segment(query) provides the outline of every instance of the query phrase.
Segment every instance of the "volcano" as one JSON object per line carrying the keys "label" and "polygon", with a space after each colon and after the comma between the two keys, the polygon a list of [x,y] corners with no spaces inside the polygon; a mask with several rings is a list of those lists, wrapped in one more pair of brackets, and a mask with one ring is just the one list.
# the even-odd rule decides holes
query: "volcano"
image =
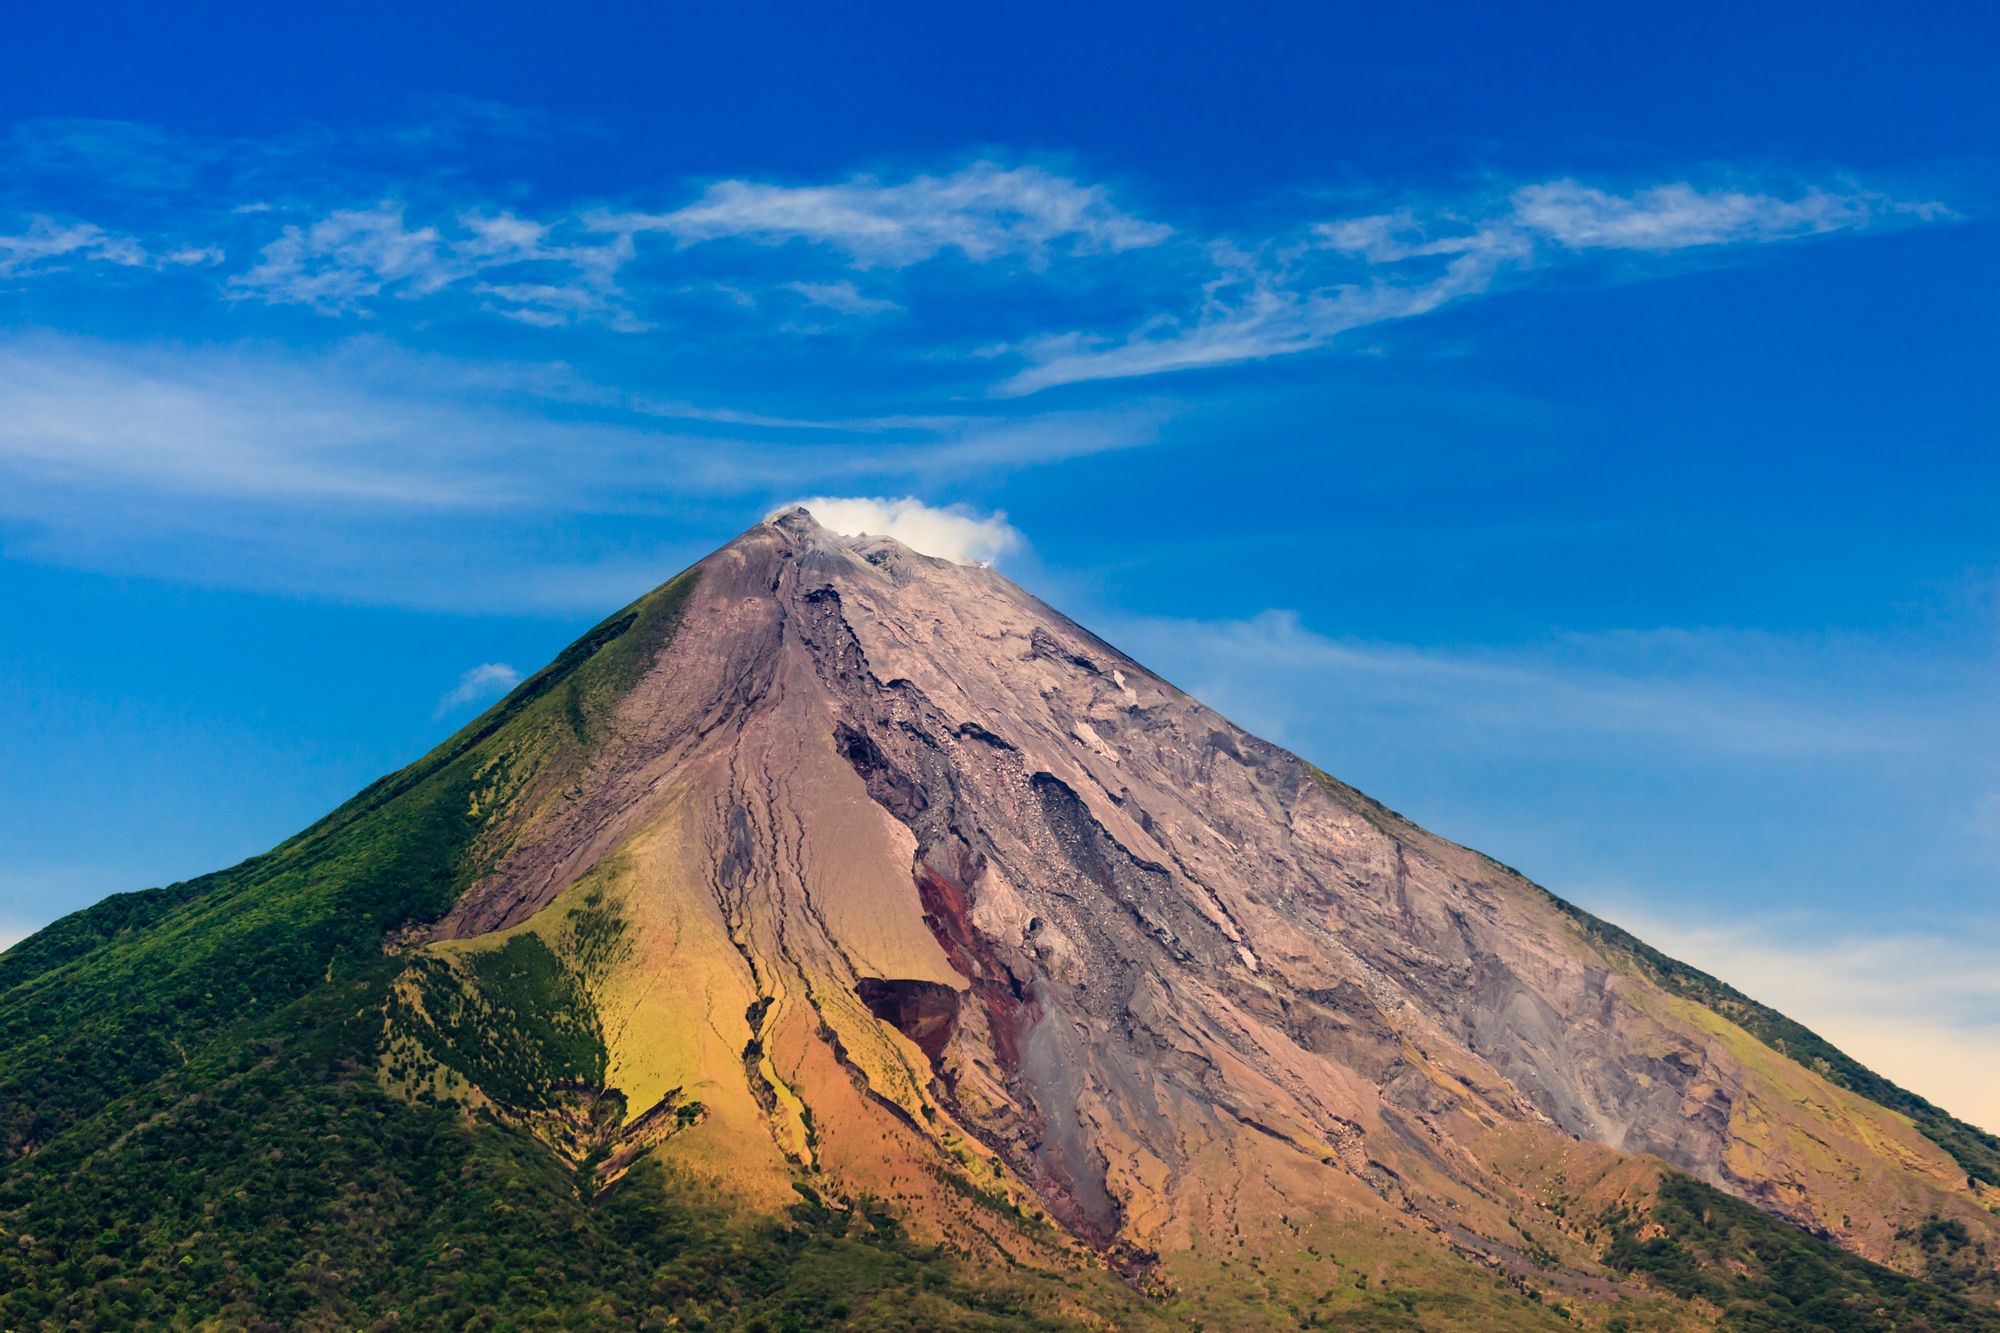
{"label": "volcano", "polygon": [[824,528],[801,508],[769,519],[591,631],[457,736],[266,855],[203,879],[115,898],[57,923],[0,957],[0,1314],[10,1326],[941,1328],[2000,1328],[2000,1142],[1872,1073],[1799,1025],[1245,732],[995,573]]}

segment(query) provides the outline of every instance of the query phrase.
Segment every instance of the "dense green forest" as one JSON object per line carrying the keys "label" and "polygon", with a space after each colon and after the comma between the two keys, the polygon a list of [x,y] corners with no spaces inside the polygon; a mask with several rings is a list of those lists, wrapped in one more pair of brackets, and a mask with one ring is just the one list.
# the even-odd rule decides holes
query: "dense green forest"
{"label": "dense green forest", "polygon": [[1936,1285],[1876,1265],[1820,1241],[1742,1201],[1677,1172],[1667,1172],[1643,1217],[1627,1209],[1601,1218],[1610,1235],[1605,1263],[1676,1295],[1702,1300],[1722,1312],[1722,1327],[1740,1333],[1848,1333],[1892,1329],[1908,1333],[1939,1333],[1943,1330],[2000,1330],[2000,1314]]}
{"label": "dense green forest", "polygon": [[531,1136],[493,1121],[385,1095],[375,1075],[385,990],[396,963],[390,959],[339,984],[322,987],[91,1117],[0,1176],[0,1327],[199,1327],[208,1319],[253,1328],[665,1328],[800,1329],[1002,1330],[1068,1327],[1047,1312],[1050,1296],[1010,1289],[903,1235],[889,1216],[871,1208],[839,1209],[803,1195],[786,1217],[756,1220],[732,1213],[697,1180],[674,1178],[648,1159],[594,1204],[567,1165]]}

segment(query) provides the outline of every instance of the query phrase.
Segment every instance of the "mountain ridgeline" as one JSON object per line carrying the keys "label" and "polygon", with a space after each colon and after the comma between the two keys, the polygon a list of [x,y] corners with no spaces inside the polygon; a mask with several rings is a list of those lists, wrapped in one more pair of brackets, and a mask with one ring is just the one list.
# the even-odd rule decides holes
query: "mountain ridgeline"
{"label": "mountain ridgeline", "polygon": [[107,899],[0,954],[0,1327],[338,1329],[2000,1329],[2000,1142],[1872,1073],[1799,1025],[1245,733],[994,573],[823,529],[800,509],[767,521],[596,627],[459,734],[265,855],[200,880]]}

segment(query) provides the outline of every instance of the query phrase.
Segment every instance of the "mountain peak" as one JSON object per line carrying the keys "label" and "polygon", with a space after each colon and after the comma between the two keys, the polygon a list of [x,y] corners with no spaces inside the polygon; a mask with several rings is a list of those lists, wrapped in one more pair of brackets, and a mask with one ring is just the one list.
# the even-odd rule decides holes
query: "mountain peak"
{"label": "mountain peak", "polygon": [[[1068,1232],[1132,1263],[1198,1231],[1197,1163],[1219,1153],[1237,1163],[1233,1188],[1343,1197],[1346,1206],[1501,1234],[1506,1219],[1486,1214],[1512,1187],[1490,1163],[1499,1131],[1557,1154],[1578,1140],[1652,1155],[1886,1258],[1909,1219],[1857,1213],[1857,1192],[1902,1180],[1872,1144],[1891,1133],[1937,1207],[1975,1214],[1959,1163],[1884,1110],[1816,1112],[1800,1084],[1819,1077],[1751,1038],[1723,1042],[1535,885],[1405,822],[1200,705],[1008,581],[879,539],[834,535],[800,506],[702,563],[674,638],[625,694],[600,746],[562,780],[580,794],[549,806],[444,919],[441,939],[535,926],[588,878],[675,905],[675,966],[704,987],[642,1001],[640,1030],[672,1026],[685,1007],[758,1010],[749,1027],[686,1041],[680,1061],[645,1072],[614,1050],[610,1077],[642,1103],[667,1087],[701,1087],[741,1172],[782,1174],[881,1122],[947,1127]],[[785,1073],[829,1059],[868,1095],[840,1114]],[[1774,1120],[1826,1149],[1809,1163],[1760,1128],[1755,1156],[1743,1137]],[[784,1054],[746,1079],[736,1055],[746,1040]],[[1764,1194],[1768,1172],[1817,1182],[1799,1194]],[[1312,1184],[1279,1185],[1312,1161]]]}
{"label": "mountain peak", "polygon": [[926,556],[890,535],[860,532],[849,533],[837,531],[825,525],[804,505],[796,505],[772,516],[746,536],[765,530],[779,533],[787,544],[786,549],[801,553],[811,551],[838,552],[858,557],[878,568],[906,556],[928,561],[941,558]]}
{"label": "mountain peak", "polygon": [[[180,897],[21,945],[5,1004],[87,1006],[45,1020],[62,1051],[24,1046],[13,1086],[43,1097],[15,1153],[70,1131],[45,1108],[146,1071],[97,1026],[138,986],[171,1024],[150,1078],[287,996],[242,995],[246,977],[300,993],[353,978],[367,1046],[342,1068],[367,1068],[396,1105],[447,1110],[538,1144],[591,1202],[662,1184],[638,1165],[664,1162],[755,1212],[886,1209],[916,1234],[1043,1272],[1104,1263],[1219,1326],[1248,1327],[1240,1263],[1302,1302],[1372,1283],[1455,1292],[1468,1327],[1559,1326],[1519,1289],[1627,1304],[1644,1327],[1689,1327],[1674,1290],[1648,1284],[1616,1236],[1725,1214],[1741,1229],[1773,1224],[1730,1194],[1866,1258],[1927,1272],[1929,1234],[2000,1248],[2000,1145],[1863,1070],[1801,1028],[1563,904],[1508,869],[1421,829],[1208,709],[1005,579],[879,538],[838,537],[802,506],[782,511],[597,627],[458,736],[274,852]],[[61,973],[59,990],[36,990],[37,958]],[[144,952],[156,919],[175,952]]]}
{"label": "mountain peak", "polygon": [[773,513],[762,526],[802,535],[816,533],[836,535],[855,549],[865,551],[875,549],[973,567],[990,567],[995,560],[1019,545],[1019,534],[1007,524],[1003,514],[976,516],[951,507],[937,508],[907,496],[899,499],[852,497],[817,499]]}
{"label": "mountain peak", "polygon": [[805,535],[825,530],[814,517],[809,509],[803,505],[794,505],[769,516],[765,523],[785,531]]}

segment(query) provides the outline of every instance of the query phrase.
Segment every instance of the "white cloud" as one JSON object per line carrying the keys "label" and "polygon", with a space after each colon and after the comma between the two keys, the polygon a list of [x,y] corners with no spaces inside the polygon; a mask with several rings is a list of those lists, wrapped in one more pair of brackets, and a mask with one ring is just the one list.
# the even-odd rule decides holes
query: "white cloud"
{"label": "white cloud", "polygon": [[518,684],[522,678],[521,673],[510,665],[502,663],[484,663],[469,669],[463,674],[455,686],[441,698],[434,715],[439,717],[466,705],[504,695]]}
{"label": "white cloud", "polygon": [[92,259],[128,267],[144,264],[146,257],[143,248],[131,238],[112,235],[96,225],[87,223],[60,224],[49,218],[39,216],[32,219],[26,231],[18,235],[0,236],[0,276],[29,271],[59,259]]}
{"label": "white cloud", "polygon": [[624,308],[616,274],[633,255],[629,236],[574,244],[551,243],[557,227],[508,213],[460,212],[449,234],[440,225],[409,226],[404,203],[386,200],[368,209],[336,210],[308,226],[287,225],[279,237],[263,246],[258,264],[228,280],[229,290],[270,303],[304,305],[328,314],[371,313],[370,301],[384,295],[407,299],[431,296],[467,282],[495,314],[540,327],[553,327],[595,318],[627,330],[647,327]]}
{"label": "white cloud", "polygon": [[494,262],[516,262],[543,257],[550,228],[545,224],[521,218],[510,212],[489,215],[477,212],[461,214],[459,220],[468,235],[457,247],[460,253],[475,259]]}
{"label": "white cloud", "polygon": [[459,457],[455,445],[472,432],[474,422],[431,403],[367,393],[298,365],[255,358],[118,351],[65,341],[25,340],[0,344],[0,462],[19,490],[30,480],[65,489],[131,489],[161,495],[450,507],[498,503],[510,495],[491,451],[473,460]]}
{"label": "white cloud", "polygon": [[1155,316],[1119,338],[1081,332],[1027,339],[1016,347],[1028,364],[998,387],[1001,394],[1025,394],[1060,385],[1267,359],[1316,349],[1355,329],[1416,317],[1523,280],[1533,272],[1593,250],[1662,253],[1723,246],[1768,244],[1883,225],[1937,220],[1951,215],[1936,203],[1902,202],[1874,193],[1839,193],[1813,187],[1791,197],[1670,182],[1618,194],[1566,179],[1521,186],[1503,199],[1443,203],[1311,224],[1300,236],[1275,238],[1252,252],[1222,241],[1211,246],[1215,266],[1191,312]]}
{"label": "white cloud", "polygon": [[276,303],[303,304],[328,313],[358,310],[362,300],[394,287],[414,296],[436,291],[451,280],[439,259],[440,236],[435,227],[407,228],[403,204],[387,200],[366,210],[337,210],[307,227],[287,225],[279,237],[262,248],[260,263],[230,281],[233,289]]}
{"label": "white cloud", "polygon": [[[1422,316],[1595,252],[1640,255],[1767,244],[1951,216],[1941,205],[1813,186],[1786,193],[1671,182],[1614,190],[1562,177],[1499,193],[1315,222],[1261,238],[1191,237],[1155,269],[1160,311],[1120,334],[1092,328],[1024,336],[1004,348],[1026,363],[997,389],[1014,396],[1068,384],[1246,362],[1311,351],[1357,329]],[[263,247],[260,262],[228,283],[234,292],[336,313],[362,311],[379,296],[422,297],[468,282],[493,313],[542,328],[595,320],[632,332],[651,327],[619,284],[621,272],[645,259],[634,238],[662,233],[682,247],[731,239],[769,246],[792,242],[839,251],[849,267],[903,269],[954,251],[977,263],[1017,257],[1034,266],[1162,245],[1176,234],[1117,207],[1107,189],[1031,167],[980,161],[945,175],[919,175],[895,184],[864,176],[829,185],[794,186],[744,180],[713,181],[692,204],[661,212],[602,209],[545,223],[508,212],[460,211],[452,225],[412,226],[401,202],[333,212],[309,226],[292,225]],[[830,272],[774,284],[814,305],[851,316],[898,308]],[[762,278],[702,285],[754,311]],[[1182,289],[1189,249],[1208,258],[1197,290]]]}
{"label": "white cloud", "polygon": [[945,176],[920,175],[894,185],[864,175],[835,185],[789,186],[742,180],[715,181],[696,202],[666,213],[603,213],[592,224],[612,233],[666,232],[684,246],[730,238],[775,245],[794,240],[837,247],[863,266],[906,267],[954,249],[978,263],[1013,255],[1041,261],[1051,253],[1086,254],[1153,246],[1167,239],[1172,229],[1139,219],[1114,205],[1105,186],[1083,184],[1032,166],[1010,168],[982,160]]}
{"label": "white cloud", "polygon": [[827,283],[793,282],[783,285],[803,298],[808,304],[848,315],[866,316],[900,309],[895,301],[865,296],[850,279]]}
{"label": "white cloud", "polygon": [[[1152,444],[1166,408],[806,421],[658,400],[579,380],[563,363],[485,363],[409,357],[395,346],[366,337],[313,357],[244,349],[121,346],[44,336],[0,339],[0,546],[7,554],[74,568],[389,605],[573,613],[625,601],[696,556],[690,532],[729,530],[746,504],[797,491],[896,495],[959,484],[970,468],[984,477]],[[1004,533],[960,533],[972,559],[1003,554]],[[669,429],[662,417],[694,418],[694,430]]]}
{"label": "white cloud", "polygon": [[1565,179],[1523,186],[1512,195],[1513,219],[1525,230],[1572,249],[1617,249],[1662,252],[1719,245],[1768,243],[1859,228],[1897,215],[1927,220],[1946,215],[1939,204],[1898,202],[1872,193],[1837,194],[1813,187],[1793,198],[1728,189],[1703,190],[1685,182],[1662,184],[1620,195]]}
{"label": "white cloud", "polygon": [[591,285],[571,285],[549,282],[518,282],[514,283],[480,283],[473,290],[491,299],[489,308],[506,318],[538,328],[554,328],[591,319],[601,319],[622,331],[639,331],[652,326],[609,302],[604,293]]}
{"label": "white cloud", "polygon": [[[984,160],[894,179],[865,175],[809,185],[739,178],[706,181],[681,198],[560,205],[538,218],[379,175],[306,168],[327,146],[314,137],[169,145],[157,129],[103,122],[39,122],[13,135],[13,152],[43,185],[67,143],[133,172],[150,156],[173,161],[132,198],[155,212],[167,237],[40,220],[20,235],[0,237],[0,275],[55,271],[85,259],[128,266],[219,265],[225,250],[258,258],[220,283],[227,294],[343,315],[375,315],[390,301],[438,301],[546,330],[589,323],[631,333],[714,320],[729,307],[785,336],[815,333],[823,324],[796,316],[798,302],[856,318],[908,306],[914,313],[885,354],[975,369],[988,360],[955,338],[1014,360],[994,390],[1003,395],[1310,353],[1362,328],[1421,317],[1456,303],[1527,283],[1558,266],[1615,265],[1623,279],[1667,257],[1949,219],[1942,204],[1904,200],[1837,180],[1590,182],[1564,177],[1408,201],[1385,194],[1351,215],[1191,232],[1137,216],[1107,186],[1037,165]],[[933,310],[969,307],[963,274],[946,284],[914,271],[899,278],[894,301],[853,281],[856,271],[915,268],[947,254],[985,265],[1008,260],[1041,276],[1031,293],[981,291],[978,335]],[[163,209],[173,190],[214,196],[200,212],[217,234],[189,238]],[[468,104],[446,109],[445,123],[511,134],[516,111]],[[332,192],[381,203],[316,210],[285,225],[269,198],[323,199]],[[1143,311],[1139,316],[1050,316],[1049,309]],[[1065,306],[1082,282],[1114,299]],[[716,247],[695,263],[679,253],[695,246]],[[1130,256],[1114,269],[1090,267],[1117,253]],[[410,142],[436,146],[428,128]]]}
{"label": "white cloud", "polygon": [[183,247],[156,258],[134,237],[112,233],[95,224],[84,222],[60,223],[46,216],[35,216],[23,233],[0,236],[0,277],[39,273],[61,266],[62,261],[100,262],[126,268],[204,265],[219,262],[223,252],[213,247]]}
{"label": "white cloud", "polygon": [[[30,481],[63,490],[229,498],[272,504],[362,502],[378,512],[395,505],[448,511],[508,507],[558,512],[645,507],[668,495],[742,494],[790,485],[869,479],[927,480],[963,468],[1010,469],[1143,446],[1155,438],[1161,410],[803,421],[626,395],[575,380],[565,366],[460,366],[446,361],[411,365],[396,349],[365,342],[331,357],[303,358],[165,347],[123,348],[76,340],[0,338],[0,471],[21,493]],[[751,439],[658,430],[661,416],[757,428]],[[567,420],[545,411],[544,398],[597,405],[623,421]],[[0,486],[0,512],[17,507]]]}
{"label": "white cloud", "polygon": [[964,564],[989,565],[1022,545],[1020,533],[1007,523],[1004,511],[982,516],[964,506],[932,507],[913,497],[893,499],[880,497],[821,497],[807,498],[779,507],[784,510],[801,504],[828,530],[852,536],[870,535],[891,537],[918,552]]}
{"label": "white cloud", "polygon": [[1245,362],[1313,350],[1352,330],[1427,314],[1454,300],[1488,291],[1505,263],[1522,258],[1526,247],[1497,234],[1449,251],[1426,250],[1422,253],[1452,255],[1439,271],[1424,273],[1349,273],[1351,280],[1315,285],[1293,257],[1270,269],[1235,251],[1205,288],[1198,310],[1188,319],[1158,317],[1118,340],[1072,333],[1030,340],[1019,347],[1030,364],[997,387],[1002,396],[1024,395],[1059,385]]}

